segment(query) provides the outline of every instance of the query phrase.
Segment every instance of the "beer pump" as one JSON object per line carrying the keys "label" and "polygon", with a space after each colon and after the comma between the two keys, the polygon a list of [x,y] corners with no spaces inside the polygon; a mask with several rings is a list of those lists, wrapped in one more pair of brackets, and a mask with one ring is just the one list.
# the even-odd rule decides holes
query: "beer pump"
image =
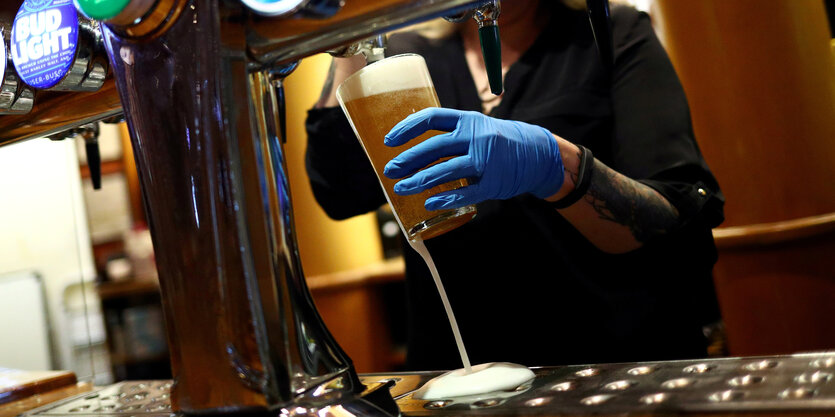
{"label": "beer pump", "polygon": [[[501,64],[497,25],[499,1],[467,0],[86,0],[74,0],[80,13],[101,23],[101,32],[91,31],[86,18],[79,17],[87,48],[76,53],[67,74],[53,85],[84,91],[70,95],[40,94],[31,115],[0,117],[0,144],[53,134],[124,112],[130,133],[157,260],[174,379],[169,400],[174,411],[197,413],[277,411],[287,415],[310,415],[323,412],[335,415],[396,415],[400,412],[388,391],[392,381],[363,385],[350,360],[326,329],[312,302],[299,261],[282,143],[285,139],[282,80],[294,70],[298,59],[375,36],[373,41],[340,52],[347,55],[364,51],[371,60],[382,58],[384,32],[432,18],[471,13],[479,21],[493,92],[501,93]],[[95,49],[105,47],[110,62],[96,60]],[[31,13],[40,12],[51,1],[33,1]]]}
{"label": "beer pump", "polygon": [[498,23],[498,19],[501,11],[500,0],[492,0],[481,5],[473,9],[467,10],[461,13],[444,17],[446,20],[455,23],[463,22],[472,18],[477,22],[483,58],[491,91],[494,95],[499,95],[503,93],[503,84],[500,35]]}

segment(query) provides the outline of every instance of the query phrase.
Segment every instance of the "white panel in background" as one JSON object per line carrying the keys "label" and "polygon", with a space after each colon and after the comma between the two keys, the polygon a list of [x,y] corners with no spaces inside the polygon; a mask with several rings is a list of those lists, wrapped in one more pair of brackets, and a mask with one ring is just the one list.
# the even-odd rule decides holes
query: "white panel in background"
{"label": "white panel in background", "polygon": [[92,243],[100,243],[112,240],[119,240],[131,229],[132,221],[128,186],[126,178],[122,173],[102,175],[102,185],[100,190],[93,189],[91,180],[87,179],[83,180],[83,192],[89,218],[89,226]]}
{"label": "white panel in background", "polygon": [[[70,334],[64,299],[65,290],[82,279],[91,280],[95,277],[90,240],[83,201],[76,149],[71,140],[56,142],[44,139],[35,139],[24,142],[0,147],[0,274],[24,270],[34,271],[43,278],[50,320],[53,326],[52,336],[56,343],[57,363],[60,369],[74,369],[71,339],[76,335]],[[1,343],[18,343],[15,334],[0,334]],[[87,298],[88,304],[95,305],[99,300]]]}
{"label": "white panel in background", "polygon": [[[103,123],[99,123],[100,132],[98,141],[101,160],[104,162],[118,160],[122,159],[123,152],[122,147],[122,142],[120,128],[118,124]],[[86,164],[86,153],[84,140],[79,137],[73,139],[76,145],[79,162]]]}
{"label": "white panel in background", "polygon": [[33,371],[51,369],[50,341],[44,291],[38,276],[31,272],[19,272],[0,275],[0,318],[0,341],[0,367],[19,369]]}

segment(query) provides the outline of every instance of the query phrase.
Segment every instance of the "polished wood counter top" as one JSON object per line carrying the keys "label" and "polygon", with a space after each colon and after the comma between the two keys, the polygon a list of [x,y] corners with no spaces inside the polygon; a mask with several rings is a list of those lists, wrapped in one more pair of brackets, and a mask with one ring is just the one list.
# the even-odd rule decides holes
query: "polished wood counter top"
{"label": "polished wood counter top", "polygon": [[74,384],[37,394],[4,404],[0,405],[0,417],[13,417],[30,410],[67,398],[93,390],[93,384],[86,382],[73,383]]}
{"label": "polished wood counter top", "polygon": [[0,405],[9,402],[59,388],[75,384],[77,382],[75,374],[69,371],[28,371],[5,368],[0,368]]}

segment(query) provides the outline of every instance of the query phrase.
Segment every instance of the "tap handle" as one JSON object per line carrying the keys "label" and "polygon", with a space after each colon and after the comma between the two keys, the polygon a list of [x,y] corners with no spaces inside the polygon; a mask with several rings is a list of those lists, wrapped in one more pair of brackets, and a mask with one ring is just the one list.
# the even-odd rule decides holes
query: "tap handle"
{"label": "tap handle", "polygon": [[287,139],[286,118],[286,104],[284,84],[282,80],[278,80],[274,83],[274,87],[276,90],[276,96],[279,125],[280,139],[283,144],[286,144]]}
{"label": "tap handle", "polygon": [[97,190],[101,188],[101,159],[98,139],[99,137],[99,126],[97,122],[84,125],[66,130],[47,136],[48,139],[55,141],[60,141],[73,138],[80,136],[85,142],[85,149],[87,161],[93,188]]}
{"label": "tap handle", "polygon": [[486,70],[491,91],[493,94],[498,95],[502,94],[503,90],[501,47],[499,29],[497,25],[490,25],[479,28],[479,36]]}
{"label": "tap handle", "polygon": [[87,141],[85,139],[85,147],[87,162],[90,174],[90,178],[94,189],[98,191],[101,187],[101,159],[99,145],[97,140]]}
{"label": "tap handle", "polygon": [[587,10],[593,34],[604,70],[607,76],[611,76],[614,65],[614,55],[609,4],[609,0],[587,0]]}
{"label": "tap handle", "polygon": [[267,70],[270,83],[274,91],[274,95],[275,101],[272,110],[277,117],[279,138],[282,144],[285,144],[287,139],[286,124],[286,105],[285,98],[284,79],[294,71],[298,67],[299,61],[293,62],[273,67]]}
{"label": "tap handle", "polygon": [[478,24],[479,30],[479,35],[485,67],[488,76],[491,92],[496,95],[502,94],[503,89],[501,47],[498,20],[501,11],[500,0],[492,0],[473,10],[473,17]]}
{"label": "tap handle", "polygon": [[87,162],[90,174],[90,178],[94,189],[97,190],[101,189],[102,174],[101,169],[101,158],[98,137],[99,139],[99,127],[97,122],[79,127],[79,133],[85,142],[85,150]]}

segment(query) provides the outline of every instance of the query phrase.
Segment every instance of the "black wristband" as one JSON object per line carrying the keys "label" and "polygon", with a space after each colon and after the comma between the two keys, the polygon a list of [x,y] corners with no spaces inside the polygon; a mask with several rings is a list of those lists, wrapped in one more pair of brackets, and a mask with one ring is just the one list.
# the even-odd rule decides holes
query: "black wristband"
{"label": "black wristband", "polygon": [[551,206],[556,209],[563,209],[572,205],[581,199],[587,192],[589,188],[593,171],[594,163],[594,156],[590,150],[583,146],[574,144],[580,149],[580,161],[578,171],[578,176],[573,190],[560,200],[554,202],[550,202]]}

